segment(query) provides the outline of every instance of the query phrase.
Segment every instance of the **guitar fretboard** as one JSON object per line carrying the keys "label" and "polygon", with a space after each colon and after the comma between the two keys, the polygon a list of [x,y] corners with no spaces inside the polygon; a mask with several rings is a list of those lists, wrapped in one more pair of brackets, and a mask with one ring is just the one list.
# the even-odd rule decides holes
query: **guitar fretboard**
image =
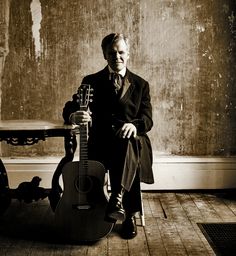
{"label": "guitar fretboard", "polygon": [[87,171],[88,167],[88,148],[87,144],[88,136],[88,125],[81,125],[80,128],[80,174],[85,175]]}

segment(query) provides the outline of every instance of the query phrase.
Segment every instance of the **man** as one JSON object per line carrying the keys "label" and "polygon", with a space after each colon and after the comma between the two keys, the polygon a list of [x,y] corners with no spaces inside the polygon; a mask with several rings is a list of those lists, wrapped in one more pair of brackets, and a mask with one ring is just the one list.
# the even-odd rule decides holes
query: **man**
{"label": "man", "polygon": [[104,57],[108,65],[102,70],[94,74],[88,75],[83,79],[82,84],[90,84],[93,89],[93,100],[89,105],[89,111],[80,111],[78,102],[79,100],[77,94],[73,94],[73,100],[66,103],[63,112],[63,116],[66,123],[84,124],[90,122],[88,145],[89,151],[89,159],[101,162],[109,172],[112,193],[108,204],[106,220],[114,222],[117,220],[122,220],[122,230],[121,234],[123,238],[128,239],[134,238],[137,234],[135,218],[135,213],[141,210],[140,185],[140,181],[148,183],[153,183],[152,163],[152,153],[150,141],[146,134],[153,127],[152,114],[152,109],[150,99],[148,82],[131,72],[127,68],[127,64],[129,57],[129,39],[122,34],[111,33],[102,40],[102,48]]}

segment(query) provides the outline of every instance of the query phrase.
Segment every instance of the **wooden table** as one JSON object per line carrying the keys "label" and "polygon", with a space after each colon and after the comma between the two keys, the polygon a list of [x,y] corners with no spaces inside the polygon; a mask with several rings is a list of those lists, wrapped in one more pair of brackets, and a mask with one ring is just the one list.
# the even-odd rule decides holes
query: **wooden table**
{"label": "wooden table", "polygon": [[[41,140],[44,141],[50,137],[64,137],[65,155],[61,160],[58,165],[53,175],[52,182],[52,188],[50,188],[48,196],[52,209],[55,210],[57,204],[60,198],[60,194],[63,192],[59,184],[59,178],[61,174],[64,164],[68,162],[73,160],[75,150],[77,145],[76,140],[75,133],[75,129],[70,125],[64,125],[62,121],[54,121],[32,120],[0,120],[0,141],[5,141],[5,142],[14,146],[23,146],[32,145],[37,143]],[[12,196],[13,197],[18,195],[13,195],[12,191],[9,187],[7,172],[5,166],[0,158],[0,213],[5,211],[10,204]]]}

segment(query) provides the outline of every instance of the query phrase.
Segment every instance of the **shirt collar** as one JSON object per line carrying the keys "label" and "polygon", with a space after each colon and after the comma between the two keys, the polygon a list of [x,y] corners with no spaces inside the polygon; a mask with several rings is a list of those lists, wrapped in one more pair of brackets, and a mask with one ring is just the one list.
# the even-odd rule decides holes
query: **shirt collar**
{"label": "shirt collar", "polygon": [[127,68],[125,67],[121,70],[118,72],[114,72],[116,71],[112,70],[112,68],[108,65],[109,72],[112,73],[117,73],[121,75],[123,77],[125,77],[126,72]]}

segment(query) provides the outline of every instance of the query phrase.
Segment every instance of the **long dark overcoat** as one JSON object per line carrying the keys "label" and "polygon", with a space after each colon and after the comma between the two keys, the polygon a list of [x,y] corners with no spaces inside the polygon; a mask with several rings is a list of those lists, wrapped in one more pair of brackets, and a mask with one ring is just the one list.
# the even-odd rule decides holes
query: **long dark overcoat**
{"label": "long dark overcoat", "polygon": [[[110,77],[108,67],[105,67],[104,69],[94,74],[89,75],[84,78],[81,83],[90,84],[93,89],[93,100],[89,105],[90,110],[92,113],[92,124],[89,130],[89,139],[88,143],[89,147],[89,158],[103,163],[108,170],[111,163],[115,163],[114,154],[112,154],[115,131],[121,127],[126,122],[132,123],[136,126],[139,140],[141,145],[139,171],[139,176],[141,181],[150,184],[154,182],[153,178],[152,163],[152,150],[150,141],[146,133],[150,131],[153,125],[152,116],[152,108],[150,100],[149,86],[148,82],[127,69],[122,93],[119,97],[115,94]],[[69,117],[71,113],[79,110],[78,94],[74,94],[72,101],[67,102],[63,110],[63,115],[65,123],[69,123]]]}

